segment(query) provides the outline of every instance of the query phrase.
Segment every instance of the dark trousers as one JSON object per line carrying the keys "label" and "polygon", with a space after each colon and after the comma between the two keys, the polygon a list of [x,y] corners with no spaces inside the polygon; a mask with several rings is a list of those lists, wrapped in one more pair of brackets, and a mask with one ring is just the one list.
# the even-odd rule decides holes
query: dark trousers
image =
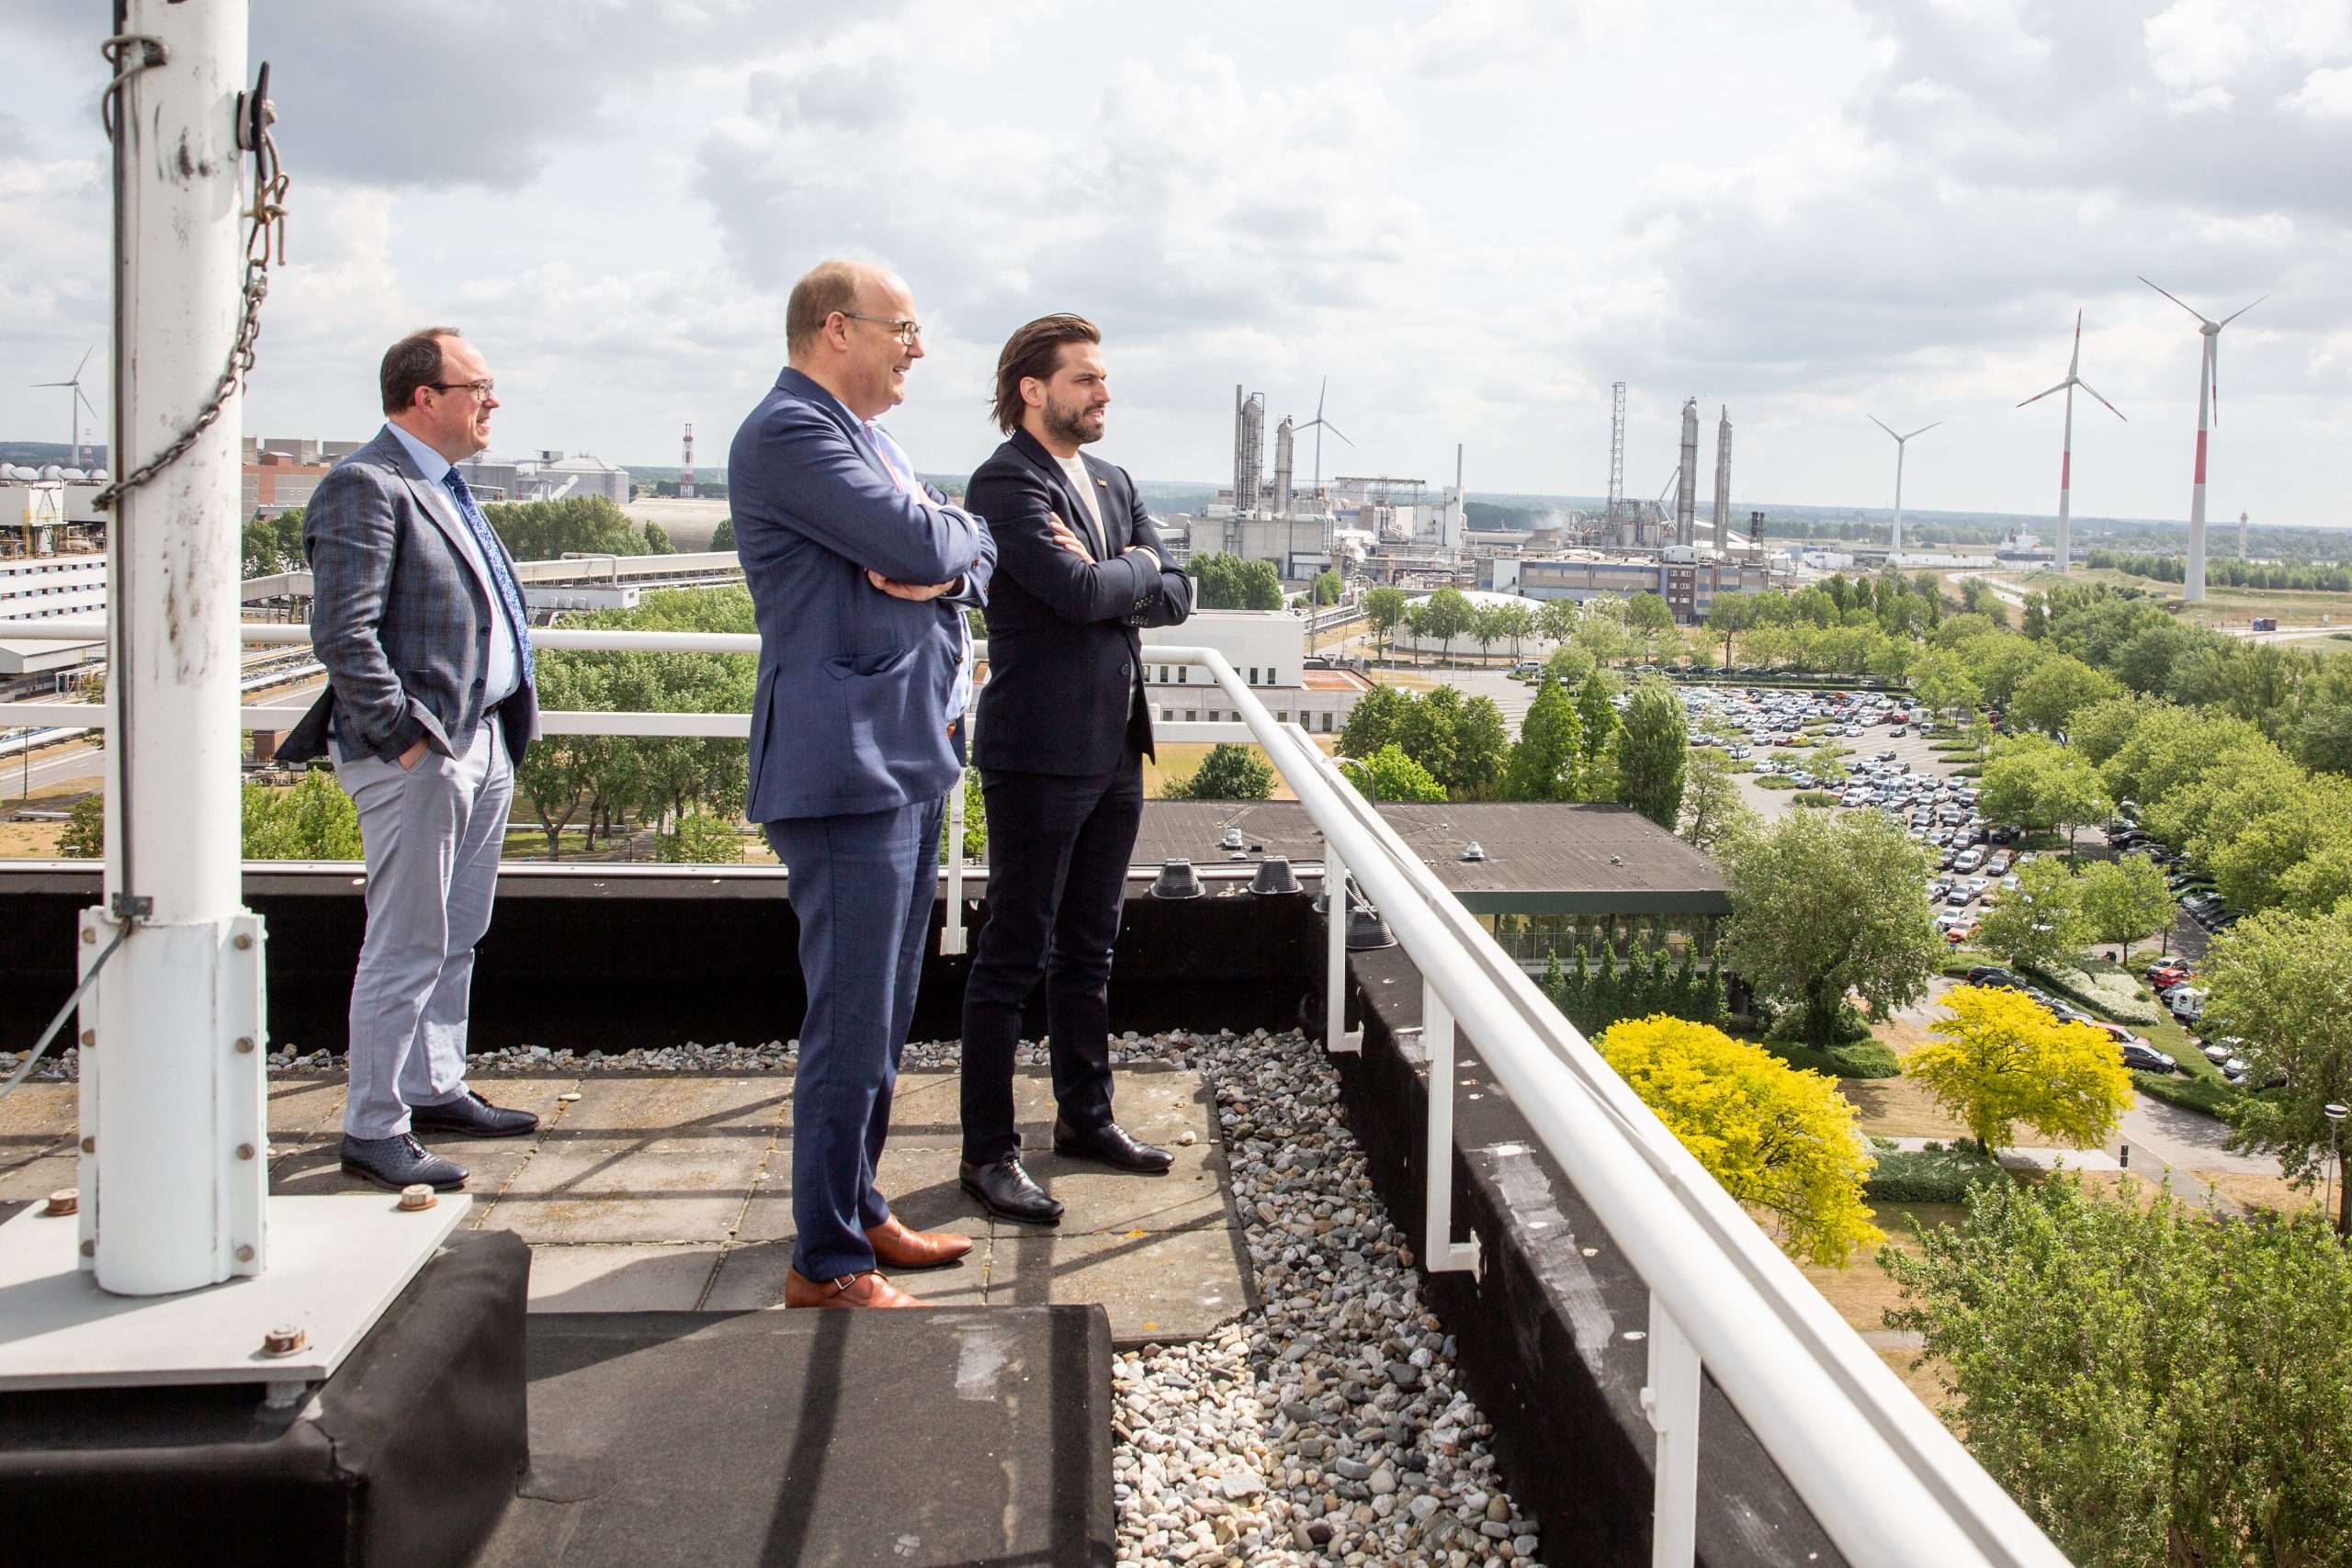
{"label": "dark trousers", "polygon": [[935,902],[937,859],[944,801],[940,797],[882,813],[772,821],[763,825],[770,842],[789,871],[789,896],[799,925],[799,954],[808,993],[793,1090],[792,1196],[797,1235],[793,1267],[805,1278],[821,1282],[872,1269],[876,1259],[864,1232],[885,1222],[891,1213],[873,1182],[884,1149],[899,1063],[911,1025],[923,951]]}
{"label": "dark trousers", "polygon": [[1062,1118],[1077,1128],[1096,1128],[1112,1121],[1112,1076],[1109,1063],[1107,987],[1127,873],[1142,812],[1140,759],[1132,753],[1108,773],[1075,777],[1016,772],[983,772],[989,852],[988,913],[967,984],[962,1027],[961,1114],[965,1160],[989,1164],[1017,1151],[1012,1077],[1025,1004],[1042,980],[1046,989],[1053,1085]]}

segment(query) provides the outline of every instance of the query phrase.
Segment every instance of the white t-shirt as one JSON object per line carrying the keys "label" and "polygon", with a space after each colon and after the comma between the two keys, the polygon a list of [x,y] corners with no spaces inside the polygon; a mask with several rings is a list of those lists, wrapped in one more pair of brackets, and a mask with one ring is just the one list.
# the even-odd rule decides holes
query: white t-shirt
{"label": "white t-shirt", "polygon": [[1080,457],[1056,458],[1072,486],[1080,497],[1093,525],[1092,544],[1099,560],[1109,553],[1109,546],[1102,517],[1101,508],[1095,493],[1096,484]]}

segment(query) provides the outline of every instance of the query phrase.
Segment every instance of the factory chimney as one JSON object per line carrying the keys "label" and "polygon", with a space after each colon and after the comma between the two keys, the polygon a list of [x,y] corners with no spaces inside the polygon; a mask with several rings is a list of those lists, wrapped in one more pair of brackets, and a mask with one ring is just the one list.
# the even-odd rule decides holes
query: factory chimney
{"label": "factory chimney", "polygon": [[1726,550],[1729,540],[1730,482],[1732,431],[1725,404],[1720,419],[1717,436],[1718,442],[1713,519],[1713,545],[1719,555]]}
{"label": "factory chimney", "polygon": [[1285,416],[1277,426],[1272,501],[1274,515],[1287,518],[1292,509],[1294,461],[1294,425],[1291,416]]}
{"label": "factory chimney", "polygon": [[693,468],[693,438],[691,423],[684,426],[682,469],[676,493],[682,499],[693,499],[695,493]]}
{"label": "factory chimney", "polygon": [[1681,437],[1681,463],[1677,483],[1677,502],[1675,543],[1680,547],[1695,544],[1695,478],[1698,446],[1698,414],[1695,397],[1687,399],[1682,412]]}
{"label": "factory chimney", "polygon": [[2238,526],[2238,540],[2239,555],[2242,561],[2249,559],[2248,552],[2247,513],[2242,510]]}
{"label": "factory chimney", "polygon": [[1242,387],[1237,385],[1234,494],[1237,515],[1245,515],[1258,509],[1262,471],[1264,403],[1262,394],[1244,395]]}

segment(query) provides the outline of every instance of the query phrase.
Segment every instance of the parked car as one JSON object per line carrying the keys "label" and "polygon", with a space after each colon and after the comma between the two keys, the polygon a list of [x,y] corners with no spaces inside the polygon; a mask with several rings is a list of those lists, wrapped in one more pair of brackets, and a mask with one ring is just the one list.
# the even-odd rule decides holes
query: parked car
{"label": "parked car", "polygon": [[2176,1019],[2186,1024],[2200,1018],[2207,993],[2193,987],[2183,987],[2166,994],[2166,1006]]}
{"label": "parked car", "polygon": [[2127,1042],[2118,1044],[2123,1064],[2128,1068],[2168,1074],[2177,1069],[2177,1064],[2174,1058],[2143,1043]]}
{"label": "parked car", "polygon": [[1967,971],[1963,979],[1971,985],[2023,989],[2024,982],[2005,968],[1995,965],[1975,965]]}

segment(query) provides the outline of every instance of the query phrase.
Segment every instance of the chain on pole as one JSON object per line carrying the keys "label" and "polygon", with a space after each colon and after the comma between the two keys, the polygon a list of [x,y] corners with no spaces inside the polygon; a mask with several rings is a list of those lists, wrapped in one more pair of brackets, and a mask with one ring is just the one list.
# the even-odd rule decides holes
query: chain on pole
{"label": "chain on pole", "polygon": [[[285,196],[289,183],[269,128],[277,114],[267,96],[269,67],[264,62],[253,91],[238,95],[237,132],[239,146],[254,156],[254,199],[249,210],[245,268],[237,331],[226,361],[209,399],[187,427],[153,458],[108,484],[92,498],[93,508],[109,512],[121,495],[148,482],[177,460],[220,419],[230,398],[242,389],[255,362],[260,310],[267,294],[269,267],[284,263]],[[123,35],[107,39],[100,50],[117,72],[101,96],[101,118],[110,142],[117,135],[119,96],[126,83],[138,73],[167,63],[168,54],[161,40],[140,35]]]}

